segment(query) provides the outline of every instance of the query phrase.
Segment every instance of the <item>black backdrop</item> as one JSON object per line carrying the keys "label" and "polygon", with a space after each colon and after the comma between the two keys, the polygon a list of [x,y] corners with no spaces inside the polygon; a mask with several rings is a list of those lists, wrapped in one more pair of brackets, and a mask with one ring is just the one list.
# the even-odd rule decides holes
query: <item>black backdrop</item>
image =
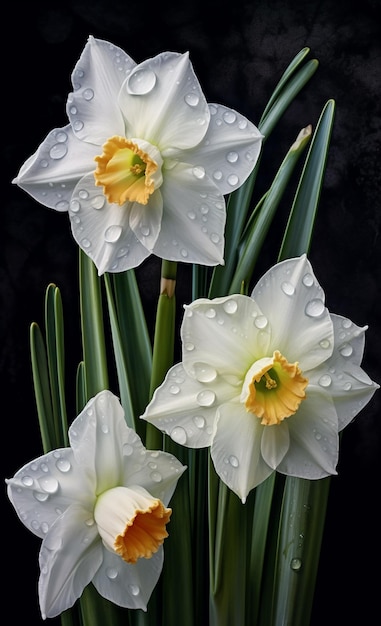
{"label": "black backdrop", "polygon": [[[70,73],[90,34],[111,41],[126,50],[137,62],[165,50],[188,51],[208,101],[223,103],[239,110],[256,123],[281,73],[299,50],[307,45],[321,64],[315,77],[290,108],[266,145],[257,192],[265,191],[290,144],[304,125],[315,125],[326,100],[335,99],[337,108],[327,171],[310,256],[317,276],[325,290],[329,310],[347,316],[360,325],[369,324],[363,367],[374,380],[381,382],[380,354],[381,346],[380,164],[381,30],[379,16],[380,0],[344,1],[219,0],[199,0],[151,5],[125,0],[70,0],[22,4],[8,3],[2,42],[2,139],[1,143],[3,204],[0,211],[2,232],[0,277],[1,299],[1,366],[3,445],[1,477],[9,477],[24,463],[41,454],[28,353],[29,324],[33,320],[42,323],[45,288],[52,281],[61,288],[66,321],[68,404],[70,418],[74,416],[74,365],[80,359],[77,288],[77,252],[66,217],[43,208],[10,182],[26,158],[33,152],[50,128],[66,124],[65,98],[71,88]],[[343,433],[338,475],[332,481],[312,625],[376,624],[379,602],[378,554],[380,547],[380,392]],[[41,624],[36,593],[38,572],[37,557],[40,542],[19,523],[6,497],[3,501],[3,611],[12,623],[26,622],[31,626]],[[159,262],[152,257],[137,271],[144,304],[149,312],[155,309],[158,288]],[[271,242],[258,261],[258,276],[274,261],[291,195],[283,202]],[[179,267],[178,299],[189,301],[189,267]]]}

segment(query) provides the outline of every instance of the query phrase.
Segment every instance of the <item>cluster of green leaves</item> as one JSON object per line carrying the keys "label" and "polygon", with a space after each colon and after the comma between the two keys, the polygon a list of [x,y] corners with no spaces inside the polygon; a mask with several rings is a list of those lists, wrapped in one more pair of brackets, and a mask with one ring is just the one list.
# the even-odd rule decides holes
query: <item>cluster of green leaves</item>
{"label": "cluster of green leaves", "polygon": [[[78,605],[61,616],[63,626],[179,626],[189,626],[209,620],[209,626],[276,626],[283,624],[306,626],[310,620],[330,480],[310,481],[273,475],[250,493],[245,506],[216,476],[207,450],[189,450],[177,445],[150,425],[138,419],[173,361],[175,334],[175,295],[164,290],[159,297],[153,346],[150,340],[134,270],[99,278],[92,261],[81,252],[79,264],[82,358],[78,366],[76,394],[78,413],[92,396],[109,386],[109,367],[116,371],[118,389],[112,390],[120,396],[128,425],[136,430],[147,448],[166,449],[189,467],[179,483],[171,502],[173,510],[169,537],[165,543],[165,562],[162,575],[150,601],[147,612],[122,610],[99,597],[92,586],[87,587]],[[192,298],[207,296],[211,298],[238,292],[247,293],[257,260],[277,211],[291,182],[298,182],[276,261],[309,252],[324,177],[333,121],[335,104],[331,99],[324,106],[314,131],[309,127],[302,129],[285,156],[267,192],[253,205],[255,186],[261,165],[261,157],[247,182],[230,196],[227,206],[225,265],[210,270],[201,266],[193,266]],[[68,445],[65,397],[64,323],[59,288],[50,284],[46,292],[45,337],[36,323],[31,324],[31,352],[36,402],[44,451]],[[263,147],[285,111],[315,73],[319,62],[306,59],[310,51],[305,47],[292,61],[273,92],[258,125],[265,138]],[[162,278],[173,283],[176,278],[176,264],[163,261]],[[111,336],[111,347],[106,343]]]}

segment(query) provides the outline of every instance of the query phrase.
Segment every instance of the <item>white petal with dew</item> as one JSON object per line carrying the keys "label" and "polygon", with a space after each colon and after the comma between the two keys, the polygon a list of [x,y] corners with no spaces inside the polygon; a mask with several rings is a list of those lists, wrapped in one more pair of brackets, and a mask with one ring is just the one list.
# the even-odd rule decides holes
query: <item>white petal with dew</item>
{"label": "white petal with dew", "polygon": [[118,93],[126,76],[136,64],[122,49],[110,43],[91,36],[88,41],[72,73],[73,93],[69,94],[66,109],[74,132],[79,139],[97,144],[102,144],[110,137],[114,135],[124,136],[124,123],[123,116],[117,104]]}
{"label": "white petal with dew", "polygon": [[27,528],[36,535],[43,538],[60,515],[74,502],[80,500],[91,507],[94,499],[95,478],[84,471],[78,464],[71,449],[65,448],[52,451],[38,458],[27,464],[18,471],[13,478],[7,480],[8,495],[20,519]]}
{"label": "white petal with dew", "polygon": [[203,384],[187,375],[181,363],[172,367],[167,374],[165,379],[161,386],[155,391],[154,395],[145,412],[141,417],[154,425],[162,431],[166,433],[176,442],[187,447],[198,448],[209,446],[212,440],[216,409],[218,405],[237,394],[237,389],[218,377],[208,383]]}
{"label": "white petal with dew", "polygon": [[[239,384],[243,382],[246,372],[252,364],[267,352],[271,335],[269,324],[263,327],[261,311],[255,302],[247,296],[237,294],[230,296],[213,299],[198,299],[186,307],[181,329],[183,365],[188,374],[197,377],[197,368],[199,363],[204,363],[224,377],[230,382]],[[186,349],[189,345],[193,346],[192,350]]]}
{"label": "white petal with dew", "polygon": [[338,421],[336,411],[332,400],[323,390],[320,392],[308,386],[306,399],[302,402],[296,414],[286,420],[290,435],[290,447],[284,458],[279,464],[277,469],[280,473],[307,479],[318,479],[336,473],[336,468],[338,457],[339,440],[338,435]]}
{"label": "white petal with dew", "polygon": [[160,189],[163,196],[164,209],[160,233],[153,250],[154,254],[162,258],[182,262],[212,265],[223,264],[224,240],[224,232],[226,216],[225,201],[218,189],[206,175],[202,169],[184,164],[177,164],[172,168],[163,170],[164,183]]}
{"label": "white petal with dew", "polygon": [[163,210],[163,199],[160,190],[156,190],[149,198],[147,205],[143,205],[136,202],[130,204],[129,224],[136,237],[139,241],[148,251],[152,252],[158,237],[161,229]]}
{"label": "white petal with dew", "polygon": [[223,194],[229,194],[243,184],[254,168],[260,154],[263,137],[258,129],[240,113],[221,105],[209,104],[211,116],[207,132],[202,142],[194,148],[183,154],[172,153],[172,158],[197,164],[205,169],[206,173],[215,183]]}
{"label": "white petal with dew", "polygon": [[279,424],[271,426],[265,427],[263,431],[261,443],[261,453],[264,460],[272,469],[276,470],[280,462],[281,462],[288,450],[290,445],[290,439],[288,427],[286,421],[284,421]]}
{"label": "white petal with dew", "polygon": [[185,149],[195,146],[201,141],[207,131],[210,115],[208,106],[192,67],[188,53],[182,54],[170,52],[163,52],[155,57],[146,60],[134,68],[125,82],[120,91],[118,102],[126,121],[126,136],[141,137],[157,146],[162,151],[168,148],[178,148]]}
{"label": "white petal with dew", "polygon": [[86,174],[95,170],[94,158],[99,152],[99,147],[79,141],[74,135],[70,126],[52,130],[47,136],[36,151],[22,166],[17,177],[13,181],[43,205],[61,212],[68,211],[73,191],[79,180]]}
{"label": "white petal with dew", "polygon": [[39,596],[41,610],[43,617],[55,617],[72,606],[82,593],[84,588],[91,581],[102,562],[102,548],[96,525],[89,511],[78,504],[73,504],[55,523],[41,545],[39,563],[40,561]]}
{"label": "white petal with dew", "polygon": [[312,268],[305,255],[298,258],[290,259],[278,263],[265,273],[252,292],[252,296],[270,322],[272,330],[271,349],[280,351],[290,362],[298,362],[303,373],[317,366],[325,360],[332,354],[333,346],[333,325],[329,313],[324,304],[325,296],[313,273]]}
{"label": "white petal with dew", "polygon": [[118,556],[111,553],[103,547],[103,559],[102,564],[92,581],[99,594],[119,606],[134,609],[141,609],[146,611],[148,601],[159,578],[163,564],[163,546],[160,546],[158,551],[149,559],[141,558],[134,564],[129,564],[125,562]]}
{"label": "white petal with dew", "polygon": [[211,448],[211,454],[214,466],[222,481],[244,502],[250,490],[265,480],[273,471],[263,460],[261,452],[261,441],[263,428],[260,424],[260,420],[251,414],[247,413],[244,407],[238,400],[218,406],[217,427]]}
{"label": "white petal with dew", "polygon": [[91,174],[80,180],[73,193],[69,214],[74,239],[83,250],[94,262],[100,275],[106,272],[121,272],[138,265],[151,253],[137,239],[129,224],[129,214],[131,205],[127,203],[122,206],[108,203],[102,191],[94,182],[94,178]]}

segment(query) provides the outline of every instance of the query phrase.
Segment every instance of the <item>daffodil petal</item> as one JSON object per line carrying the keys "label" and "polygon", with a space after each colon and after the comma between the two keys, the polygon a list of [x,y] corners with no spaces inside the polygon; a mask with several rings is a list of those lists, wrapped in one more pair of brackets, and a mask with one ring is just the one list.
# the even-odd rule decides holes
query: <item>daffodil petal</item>
{"label": "daffodil petal", "polygon": [[103,144],[111,135],[124,135],[124,122],[122,113],[119,108],[117,102],[118,93],[126,76],[136,64],[121,48],[108,42],[90,36],[86,45],[72,73],[73,92],[69,94],[67,102],[67,112],[73,131],[80,140],[97,144]]}
{"label": "daffodil petal", "polygon": [[8,495],[18,515],[25,526],[36,535],[43,538],[60,515],[74,502],[79,499],[91,504],[93,495],[94,483],[91,476],[82,471],[78,465],[71,449],[63,448],[48,453],[28,463],[17,472],[14,477],[6,481],[7,485]]}
{"label": "daffodil petal", "polygon": [[319,479],[335,473],[338,457],[339,440],[338,435],[338,417],[332,400],[325,392],[308,387],[306,400],[301,404],[296,414],[287,420],[290,436],[290,447],[284,458],[279,464],[277,469],[280,473],[307,479]]}
{"label": "daffodil petal", "polygon": [[170,260],[209,265],[223,264],[224,240],[224,231],[226,216],[225,201],[218,189],[202,170],[188,165],[179,163],[164,172],[164,181],[160,190],[163,196],[164,209],[160,233],[153,250],[157,256]]}
{"label": "daffodil petal", "polygon": [[263,428],[261,443],[261,453],[264,460],[273,470],[276,470],[278,466],[284,457],[288,450],[290,445],[290,439],[287,421],[273,426]]}
{"label": "daffodil petal", "polygon": [[362,360],[365,342],[365,332],[367,327],[359,327],[348,319],[331,313],[334,329],[334,349],[331,357],[319,366],[310,372],[305,372],[310,382],[310,386],[314,385],[317,389],[322,388],[329,393],[333,400],[338,416],[340,432],[348,424],[369,401],[379,386],[371,380],[364,370],[360,366]]}
{"label": "daffodil petal", "polygon": [[161,572],[163,564],[163,549],[162,545],[154,555],[149,559],[141,558],[134,564],[129,564],[125,562],[118,556],[113,554],[105,549],[103,549],[103,561],[92,582],[97,590],[103,597],[120,606],[133,609],[141,609],[146,611],[148,601],[157,582]]}
{"label": "daffodil petal", "polygon": [[163,211],[163,199],[160,190],[156,190],[149,198],[147,205],[143,205],[136,202],[130,204],[129,224],[136,237],[145,248],[151,252],[154,247],[161,230]]}
{"label": "daffodil petal", "polygon": [[120,272],[138,265],[151,253],[137,239],[129,224],[129,215],[130,207],[128,203],[122,206],[108,203],[100,188],[95,186],[93,173],[81,179],[74,190],[69,212],[73,236],[81,248],[94,262],[100,275],[106,272]]}
{"label": "daffodil petal", "polygon": [[249,491],[265,480],[273,471],[264,461],[261,452],[261,438],[263,427],[255,416],[250,415],[246,412],[244,406],[238,401],[223,404],[218,407],[216,430],[211,447],[211,455],[216,472],[224,483],[244,502]]}
{"label": "daffodil petal", "polygon": [[207,174],[219,188],[222,194],[229,194],[243,184],[251,172],[258,159],[261,149],[263,136],[253,123],[236,111],[222,105],[209,104],[211,115],[208,130],[202,142],[194,148],[183,155],[183,159],[195,164],[204,168]]}
{"label": "daffodil petal", "polygon": [[199,448],[211,445],[216,410],[216,406],[237,395],[237,388],[230,385],[218,376],[208,383],[203,384],[187,375],[181,363],[172,367],[167,374],[163,383],[155,392],[151,401],[142,417],[170,436],[174,441],[188,447]]}
{"label": "daffodil petal", "polygon": [[183,364],[188,374],[196,377],[203,366],[214,370],[233,384],[242,383],[246,373],[258,354],[266,353],[269,345],[271,334],[269,325],[263,323],[263,315],[255,301],[245,296],[237,294],[231,296],[213,299],[198,299],[186,307],[181,330],[181,336],[183,344]]}
{"label": "daffodil petal", "polygon": [[99,147],[79,141],[74,135],[70,125],[55,129],[50,132],[34,154],[24,163],[13,182],[23,189],[39,202],[45,206],[61,212],[68,211],[71,198],[74,189],[80,178],[94,169],[94,158],[99,152]]}
{"label": "daffodil petal", "polygon": [[117,397],[108,390],[104,390],[90,400],[72,424],[69,430],[69,439],[76,461],[94,475],[96,480],[95,492],[99,494],[115,486],[122,484],[124,471],[123,446],[129,439],[129,431],[125,421],[123,409]]}
{"label": "daffodil petal", "polygon": [[40,606],[43,617],[54,617],[72,606],[82,593],[86,585],[91,581],[102,562],[102,549],[96,525],[89,511],[79,504],[72,504],[56,521],[43,541],[41,547],[39,561],[40,565],[39,592]]}
{"label": "daffodil petal", "polygon": [[284,354],[289,362],[298,362],[303,372],[317,366],[328,358],[332,353],[334,341],[333,336],[333,324],[329,313],[324,303],[325,299],[324,293],[315,277],[311,266],[305,255],[301,257],[287,260],[273,266],[261,279],[252,292],[252,296],[256,301],[271,325],[271,349],[279,350]]}
{"label": "daffodil petal", "polygon": [[207,131],[210,115],[208,106],[190,61],[188,53],[182,54],[171,52],[165,52],[143,62],[134,68],[126,80],[120,91],[118,102],[126,121],[126,136],[142,137],[154,144],[160,146],[160,150],[165,153],[166,148],[186,149],[197,145],[202,139]]}

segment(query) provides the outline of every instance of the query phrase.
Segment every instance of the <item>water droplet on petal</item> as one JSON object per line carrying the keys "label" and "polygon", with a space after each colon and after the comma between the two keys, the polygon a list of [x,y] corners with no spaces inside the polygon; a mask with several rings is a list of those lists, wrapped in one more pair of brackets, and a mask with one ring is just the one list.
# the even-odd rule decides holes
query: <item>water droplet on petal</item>
{"label": "water droplet on petal", "polygon": [[212,308],[207,309],[206,313],[205,311],[205,316],[210,319],[211,319],[215,318],[216,314],[216,313],[215,309],[211,307]]}
{"label": "water droplet on petal", "polygon": [[186,351],[193,351],[195,348],[194,344],[190,342],[186,342],[188,343],[185,343],[184,347]]}
{"label": "water droplet on petal", "polygon": [[64,473],[68,472],[71,468],[71,464],[70,463],[67,459],[63,458],[61,458],[56,462],[56,466],[58,470]]}
{"label": "water droplet on petal", "polygon": [[346,343],[339,349],[340,353],[343,357],[349,357],[352,355],[353,351],[353,350],[352,346],[348,343]]}
{"label": "water droplet on petal", "polygon": [[213,174],[213,178],[218,181],[220,181],[221,180],[223,176],[222,171],[218,170],[216,170]]}
{"label": "water droplet on petal", "polygon": [[122,233],[122,227],[119,225],[112,225],[107,228],[104,235],[105,241],[109,243],[114,243],[118,241]]}
{"label": "water droplet on petal", "polygon": [[28,487],[33,485],[34,481],[32,477],[26,475],[22,477],[21,481],[23,484],[24,485]]}
{"label": "water droplet on petal", "polygon": [[295,287],[289,282],[286,281],[281,284],[281,288],[284,293],[289,296],[292,296],[295,292]]}
{"label": "water droplet on petal", "polygon": [[237,312],[238,306],[237,301],[233,299],[230,299],[225,302],[224,301],[223,307],[224,311],[228,314],[233,314]]}
{"label": "water droplet on petal", "polygon": [[228,152],[228,153],[226,156],[227,161],[231,163],[234,163],[238,161],[239,155],[236,153],[238,152],[230,151],[232,152]]}
{"label": "water droplet on petal", "polygon": [[105,197],[102,195],[96,195],[98,196],[94,196],[91,200],[91,205],[94,209],[99,210],[103,208],[105,204]]}
{"label": "water droplet on petal", "polygon": [[36,492],[33,492],[33,496],[36,497],[34,498],[40,502],[45,502],[49,498],[49,494],[48,493],[44,493],[38,492],[34,491]]}
{"label": "water droplet on petal", "polygon": [[325,307],[324,303],[321,299],[317,298],[315,298],[308,302],[305,308],[305,312],[307,316],[315,318],[316,317],[320,317],[323,313],[325,309]]}
{"label": "water droplet on petal", "polygon": [[137,596],[140,592],[140,588],[136,585],[129,585],[129,587],[130,591],[133,596]]}
{"label": "water droplet on petal", "polygon": [[328,387],[331,385],[332,381],[331,377],[327,374],[325,374],[321,376],[318,382],[323,387]]}
{"label": "water droplet on petal", "polygon": [[239,180],[238,176],[235,174],[230,174],[227,179],[228,183],[232,186],[234,186],[238,184]]}
{"label": "water droplet on petal", "polygon": [[169,389],[170,393],[173,395],[177,395],[180,391],[180,387],[177,385],[171,385]]}
{"label": "water droplet on petal", "polygon": [[147,94],[152,91],[156,83],[157,78],[155,73],[150,69],[138,69],[131,74],[127,81],[127,88],[128,92],[134,95],[143,95]]}
{"label": "water droplet on petal", "polygon": [[328,349],[330,346],[331,345],[329,340],[327,339],[322,339],[319,344],[321,348],[326,349]]}
{"label": "water droplet on petal", "polygon": [[235,122],[237,118],[236,113],[233,111],[225,111],[223,115],[223,117],[224,121],[228,124],[231,124]]}
{"label": "water droplet on petal", "polygon": [[310,273],[306,273],[303,278],[302,280],[303,284],[307,287],[311,287],[312,286],[314,282],[313,277]]}
{"label": "water droplet on petal", "polygon": [[342,320],[342,326],[347,329],[348,328],[350,328],[352,324],[351,320],[350,320],[346,318]]}
{"label": "water droplet on petal", "polygon": [[349,391],[352,387],[352,384],[349,382],[348,382],[344,384],[344,389],[345,391]]}
{"label": "water droplet on petal", "polygon": [[112,580],[116,578],[117,578],[118,574],[118,570],[117,572],[116,568],[111,568],[111,567],[106,569],[106,574],[108,578]]}
{"label": "water droplet on petal", "polygon": [[204,167],[200,166],[197,166],[193,167],[193,174],[196,178],[200,180],[204,178],[205,176],[205,171]]}
{"label": "water droplet on petal", "polygon": [[84,90],[83,94],[83,98],[87,101],[91,101],[94,97],[94,91],[90,88],[88,88]]}
{"label": "water droplet on petal", "polygon": [[263,315],[260,315],[256,317],[254,321],[254,325],[259,329],[262,329],[266,327],[268,323],[268,322],[267,318]]}
{"label": "water droplet on petal", "polygon": [[197,395],[197,401],[200,406],[212,406],[216,398],[216,397],[215,393],[211,390],[206,390],[199,392]]}
{"label": "water droplet on petal", "polygon": [[[160,483],[162,480],[162,476],[159,472],[155,471],[150,474],[151,479],[156,483]],[[180,443],[182,442],[177,442]]]}
{"label": "water droplet on petal", "polygon": [[200,382],[212,382],[217,376],[216,370],[212,367],[206,364],[200,363],[196,363],[194,366],[195,375],[196,379]]}
{"label": "water droplet on petal", "polygon": [[228,460],[230,465],[235,468],[239,466],[239,462],[237,458],[233,455],[230,455]]}
{"label": "water droplet on petal", "polygon": [[188,93],[185,97],[184,99],[186,103],[187,104],[192,107],[193,107],[197,106],[199,102],[199,98],[198,94],[194,93]]}
{"label": "water droplet on petal", "polygon": [[41,489],[46,492],[50,494],[57,492],[59,485],[58,481],[53,477],[43,477],[39,482]]}
{"label": "water droplet on petal", "polygon": [[197,428],[201,429],[204,428],[206,421],[205,423],[205,418],[201,416],[195,416],[193,419],[193,421]]}
{"label": "water droplet on petal", "polygon": [[177,426],[171,431],[170,435],[173,440],[177,443],[181,445],[183,445],[186,443],[187,439],[186,431],[181,427]]}
{"label": "water droplet on petal", "polygon": [[54,145],[50,149],[49,153],[50,157],[54,160],[58,160],[63,158],[67,153],[68,149],[66,145],[62,143],[58,143]]}
{"label": "water droplet on petal", "polygon": [[127,443],[123,445],[123,455],[126,456],[131,456],[133,453],[134,448],[133,447],[131,444]]}

